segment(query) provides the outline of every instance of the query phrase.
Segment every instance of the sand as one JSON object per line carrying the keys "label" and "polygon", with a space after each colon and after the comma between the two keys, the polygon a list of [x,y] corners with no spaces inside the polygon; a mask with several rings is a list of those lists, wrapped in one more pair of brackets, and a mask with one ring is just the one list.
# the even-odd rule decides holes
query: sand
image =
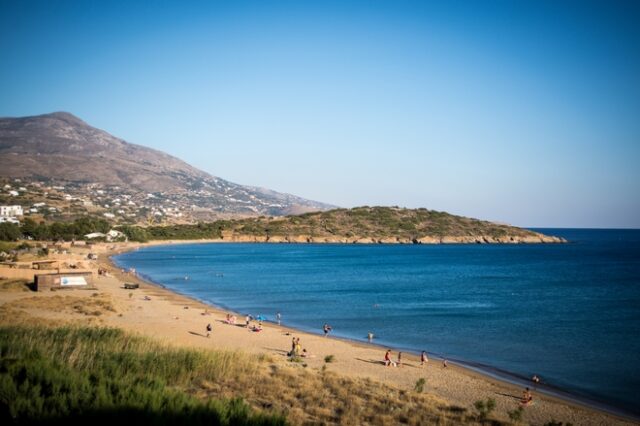
{"label": "sand", "polygon": [[[368,378],[402,389],[412,389],[419,378],[425,378],[425,392],[445,400],[452,405],[471,408],[474,402],[481,399],[494,398],[497,404],[496,411],[500,417],[506,418],[506,413],[517,408],[524,388],[486,376],[450,362],[446,369],[440,360],[432,359],[422,367],[418,357],[403,353],[403,367],[385,367],[382,362],[386,348],[323,336],[320,323],[317,334],[300,332],[286,327],[286,316],[283,317],[283,327],[264,322],[262,332],[250,332],[244,327],[225,324],[224,320],[229,313],[237,315],[238,323],[244,325],[244,315],[216,308],[139,279],[131,274],[123,273],[111,263],[108,256],[138,247],[143,244],[121,243],[95,245],[89,249],[85,247],[71,247],[68,254],[51,256],[69,262],[82,261],[85,267],[95,272],[95,291],[77,290],[35,292],[0,292],[0,304],[10,306],[28,298],[48,298],[71,295],[90,298],[97,291],[112,303],[117,313],[106,312],[92,321],[97,324],[118,327],[174,345],[188,347],[237,350],[258,354],[267,354],[286,363],[286,354],[291,347],[292,337],[300,337],[302,346],[313,356],[305,360],[309,369],[320,369],[324,364],[324,356],[333,355],[335,360],[326,367],[339,374],[354,377]],[[619,417],[594,408],[539,393],[533,390],[534,404],[525,408],[524,421],[533,424],[544,424],[553,420],[585,425],[639,424],[632,420]],[[86,321],[73,311],[61,309],[55,312],[45,311],[49,318],[71,321]],[[138,282],[141,288],[134,290],[124,290],[123,282]],[[85,261],[88,251],[99,253],[99,261]],[[97,275],[98,266],[110,271],[107,277]],[[10,276],[12,270],[0,267],[0,276]],[[37,307],[27,310],[31,315],[44,315]],[[206,338],[206,326],[210,323],[213,329],[210,337]],[[398,352],[392,349],[394,361]]]}

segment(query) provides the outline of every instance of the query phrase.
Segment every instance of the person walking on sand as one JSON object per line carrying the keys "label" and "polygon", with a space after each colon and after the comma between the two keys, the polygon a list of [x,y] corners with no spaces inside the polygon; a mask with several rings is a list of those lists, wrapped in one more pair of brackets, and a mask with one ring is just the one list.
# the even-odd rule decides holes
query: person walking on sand
{"label": "person walking on sand", "polygon": [[443,361],[443,368],[447,368],[448,366],[447,360],[445,358]]}
{"label": "person walking on sand", "polygon": [[210,323],[208,323],[206,327],[206,337],[209,338],[210,336],[211,330],[212,332],[212,327]]}
{"label": "person walking on sand", "polygon": [[397,361],[397,365],[398,367],[402,367],[403,366],[402,361],[402,352],[398,352]]}
{"label": "person walking on sand", "polygon": [[391,351],[392,350],[388,349],[385,354],[384,358],[384,362],[385,366],[389,366],[393,365],[395,368],[396,364],[391,360]]}
{"label": "person walking on sand", "polygon": [[245,322],[246,328],[249,328],[251,319],[251,317],[248,313],[245,318]]}
{"label": "person walking on sand", "polygon": [[428,359],[426,351],[422,351],[421,356],[421,366],[424,366],[425,363],[428,363]]}
{"label": "person walking on sand", "polygon": [[276,315],[277,323],[280,327],[281,323],[281,313],[279,312],[278,311]]}

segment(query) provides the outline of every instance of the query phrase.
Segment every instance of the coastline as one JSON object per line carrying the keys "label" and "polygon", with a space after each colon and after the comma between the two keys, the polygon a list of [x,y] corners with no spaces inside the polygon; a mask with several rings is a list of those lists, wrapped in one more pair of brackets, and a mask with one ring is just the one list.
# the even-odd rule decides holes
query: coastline
{"label": "coastline", "polygon": [[[411,400],[418,397],[429,401],[430,410],[438,410],[446,424],[459,424],[462,415],[467,419],[476,419],[474,402],[494,399],[497,405],[491,417],[505,424],[515,424],[509,417],[518,408],[524,386],[533,384],[526,381],[519,384],[468,364],[451,362],[446,369],[435,357],[422,368],[417,357],[407,351],[403,357],[403,368],[385,367],[382,363],[385,347],[356,340],[323,336],[288,326],[265,323],[261,333],[251,333],[246,328],[224,324],[225,315],[232,311],[211,305],[122,271],[113,262],[112,256],[147,246],[211,242],[204,240],[182,240],[145,243],[99,243],[91,245],[65,243],[62,251],[49,254],[49,260],[59,261],[64,272],[84,270],[93,274],[93,286],[85,290],[79,289],[33,292],[25,288],[0,291],[0,312],[5,325],[18,325],[24,323],[112,327],[179,349],[210,350],[232,354],[242,359],[254,358],[268,377],[271,368],[282,372],[281,377],[305,377],[317,385],[322,382],[326,370],[335,379],[334,384],[344,381],[353,391],[371,386],[378,390],[375,397],[386,399],[386,395],[404,395]],[[584,425],[640,424],[637,418],[620,413],[609,413],[596,404],[548,395],[531,388],[534,392],[534,403],[523,410],[520,424],[544,425],[552,421]],[[58,272],[54,270],[35,271],[22,264],[18,269],[0,265],[0,274],[8,278],[33,279],[34,274]],[[293,424],[304,423],[317,414],[316,410],[306,418],[304,407],[293,401],[289,405],[277,398],[273,401],[284,411],[291,407]],[[301,337],[301,345],[312,355],[301,363],[291,362],[286,355],[291,346],[292,337]],[[249,392],[248,401],[259,409],[267,401],[250,390],[239,390],[228,397],[242,396]],[[398,408],[402,414],[417,407],[406,400]],[[414,388],[419,379],[424,379],[424,393],[416,394]],[[125,289],[124,282],[137,282],[141,286],[135,290]],[[205,327],[209,322],[214,326],[210,338],[206,338]],[[368,400],[361,400],[354,409],[369,407]],[[90,252],[99,255],[97,260],[87,259]],[[99,274],[98,269],[106,269],[108,274]],[[294,388],[288,397],[296,398]],[[72,262],[77,269],[66,269]],[[29,258],[23,258],[21,263],[30,263]],[[324,361],[329,355],[333,358],[331,362]],[[262,388],[263,392],[270,392],[270,388]],[[459,420],[451,421],[450,414]],[[354,401],[345,396],[345,401]]]}
{"label": "coastline", "polygon": [[[541,402],[534,407],[524,409],[530,412],[537,410],[542,403],[555,406],[552,410],[545,409],[546,414],[534,416],[536,420],[531,423],[545,423],[553,419],[548,417],[548,412],[566,412],[571,418],[564,418],[560,414],[552,420],[570,421],[575,424],[610,424],[614,422],[620,424],[638,424],[639,419],[632,414],[596,401],[574,395],[562,389],[547,389],[546,384],[535,389],[536,400]],[[533,387],[531,382],[498,370],[491,372],[470,362],[450,360],[448,371],[454,371],[467,379],[482,382],[490,388],[497,388],[504,392],[493,392],[511,399],[517,397],[525,386]],[[233,311],[169,289],[144,277],[127,275],[121,280],[137,281],[144,287],[151,289],[158,295],[177,303],[207,309],[214,315],[222,316]],[[346,345],[349,353],[349,347],[370,352],[374,350],[380,360],[386,347],[372,343],[368,343],[352,339],[333,336],[327,339],[309,331],[268,323],[265,327],[281,333],[300,335],[304,339],[320,339],[340,345]],[[127,243],[105,252],[106,261],[101,261],[102,265],[111,268],[117,276],[119,268],[111,257],[122,253],[144,247],[162,245],[220,243],[238,241],[206,240],[166,240],[147,243]],[[428,389],[437,396],[458,404],[468,403],[468,398],[455,397],[455,391],[440,392],[436,389]],[[393,376],[384,375],[393,385],[408,386],[413,384],[404,380],[393,380]],[[406,362],[413,364],[420,361],[414,353],[406,352]],[[349,368],[338,371],[343,374],[351,375],[355,373]],[[558,410],[558,406],[564,406],[566,410]],[[432,361],[441,360],[433,357]],[[432,367],[437,362],[431,362]],[[385,370],[389,369],[379,366]]]}

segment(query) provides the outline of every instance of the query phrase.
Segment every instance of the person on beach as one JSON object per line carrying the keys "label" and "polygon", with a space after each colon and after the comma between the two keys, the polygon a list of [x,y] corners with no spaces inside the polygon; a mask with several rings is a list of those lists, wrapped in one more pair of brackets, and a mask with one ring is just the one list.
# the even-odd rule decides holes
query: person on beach
{"label": "person on beach", "polygon": [[288,355],[292,357],[295,356],[296,344],[296,338],[294,337],[292,339],[291,350]]}
{"label": "person on beach", "polygon": [[280,327],[281,323],[281,313],[279,312],[278,311],[276,315],[277,323]]}
{"label": "person on beach", "polygon": [[425,363],[428,363],[428,359],[426,351],[422,351],[421,356],[421,366],[424,366]]}
{"label": "person on beach", "polygon": [[443,361],[443,368],[447,368],[448,366],[447,360],[445,358]]}
{"label": "person on beach", "polygon": [[373,333],[369,332],[367,338],[368,338],[368,342],[371,343],[374,337]]}
{"label": "person on beach", "polygon": [[397,361],[397,365],[398,367],[402,367],[403,366],[402,361],[402,352],[398,352]]}
{"label": "person on beach", "polygon": [[323,326],[323,330],[325,338],[328,335],[329,331],[333,330],[332,329],[332,328],[329,324],[325,323]]}
{"label": "person on beach", "polygon": [[385,354],[384,358],[384,362],[385,366],[396,366],[396,363],[391,360],[391,351],[392,350],[388,349]]}
{"label": "person on beach", "polygon": [[210,323],[208,323],[206,327],[206,337],[209,338],[210,336],[211,330],[212,332],[212,327]]}
{"label": "person on beach", "polygon": [[527,406],[531,404],[533,400],[533,397],[528,386],[523,393],[523,397],[521,400],[520,404],[524,406]]}
{"label": "person on beach", "polygon": [[248,313],[245,318],[245,322],[246,328],[249,328],[251,319],[251,317]]}

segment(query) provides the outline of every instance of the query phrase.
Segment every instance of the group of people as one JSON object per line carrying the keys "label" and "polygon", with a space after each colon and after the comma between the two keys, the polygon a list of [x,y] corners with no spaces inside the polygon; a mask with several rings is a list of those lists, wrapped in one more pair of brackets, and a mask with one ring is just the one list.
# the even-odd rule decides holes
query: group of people
{"label": "group of people", "polygon": [[[402,357],[402,352],[398,352],[396,361],[392,361],[392,353],[389,348],[385,353],[383,362],[385,366],[401,367],[403,366]],[[426,351],[422,351],[420,358],[420,365],[423,366],[429,361]],[[445,359],[444,364],[446,368],[446,361]]]}

